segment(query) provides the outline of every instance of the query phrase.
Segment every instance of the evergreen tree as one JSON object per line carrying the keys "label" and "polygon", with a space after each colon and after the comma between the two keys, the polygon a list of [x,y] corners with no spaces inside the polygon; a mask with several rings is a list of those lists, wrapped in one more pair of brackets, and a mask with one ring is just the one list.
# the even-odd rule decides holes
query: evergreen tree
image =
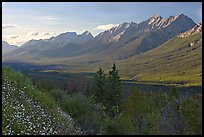
{"label": "evergreen tree", "polygon": [[120,106],[122,99],[122,93],[120,77],[119,76],[118,71],[115,64],[114,64],[111,71],[110,71],[108,76],[107,77],[105,73],[104,75],[104,71],[100,68],[96,73],[94,76],[93,82],[92,95],[94,95],[95,99],[95,100],[97,103],[101,103],[105,106],[107,114],[110,116],[115,116],[120,110]]}
{"label": "evergreen tree", "polygon": [[106,104],[108,111],[114,115],[115,115],[116,111],[119,111],[114,109],[117,108],[118,108],[118,110],[122,100],[122,94],[121,83],[117,68],[116,67],[115,63],[114,62],[112,69],[109,73],[108,80],[108,91],[106,95]]}
{"label": "evergreen tree", "polygon": [[107,80],[106,75],[105,75],[103,70],[100,68],[99,69],[94,76],[94,80],[93,83],[94,81],[93,93],[95,97],[95,101],[98,103],[102,103],[104,106],[105,101],[104,103],[105,97],[104,99],[106,92],[107,88],[106,87],[107,83],[106,85]]}

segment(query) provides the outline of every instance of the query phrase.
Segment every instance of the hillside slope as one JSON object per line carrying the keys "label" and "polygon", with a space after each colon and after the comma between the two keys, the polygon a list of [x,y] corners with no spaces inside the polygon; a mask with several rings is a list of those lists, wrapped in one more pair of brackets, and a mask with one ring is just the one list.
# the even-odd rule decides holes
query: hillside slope
{"label": "hillside slope", "polygon": [[74,120],[67,114],[60,109],[56,104],[53,98],[47,94],[41,92],[34,86],[32,84],[31,80],[21,74],[22,73],[14,72],[8,68],[3,67],[2,70],[3,74],[2,75],[2,134],[7,135],[48,135],[57,134],[61,135],[66,134],[66,135],[77,134],[82,134],[82,132],[76,125]]}
{"label": "hillside slope", "polygon": [[127,59],[118,62],[120,70],[123,75],[128,76],[127,78],[134,79],[140,81],[152,81],[159,82],[174,83],[178,83],[188,85],[188,84],[195,85],[202,85],[202,33],[198,33],[187,38],[175,37],[158,47],[141,55],[131,57]]}

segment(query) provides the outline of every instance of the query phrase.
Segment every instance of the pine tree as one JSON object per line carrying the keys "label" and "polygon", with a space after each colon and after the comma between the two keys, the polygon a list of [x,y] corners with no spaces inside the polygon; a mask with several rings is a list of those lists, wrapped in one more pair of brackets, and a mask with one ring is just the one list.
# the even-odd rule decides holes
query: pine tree
{"label": "pine tree", "polygon": [[94,76],[94,80],[93,83],[94,81],[93,93],[95,97],[95,101],[98,103],[102,103],[104,106],[105,101],[104,103],[105,97],[104,99],[106,92],[107,88],[106,87],[107,80],[106,75],[105,75],[103,70],[100,68],[99,69]]}
{"label": "pine tree", "polygon": [[117,68],[116,67],[115,63],[114,62],[112,69],[109,73],[108,80],[108,91],[106,97],[106,102],[107,108],[110,112],[111,113],[116,113],[112,111],[119,111],[114,109],[117,108],[118,108],[118,110],[122,100],[122,94],[121,83]]}
{"label": "pine tree", "polygon": [[104,72],[100,67],[99,69],[94,76],[93,83],[92,94],[94,95],[96,103],[101,103],[105,106],[107,114],[110,116],[115,116],[120,110],[120,106],[122,99],[122,93],[120,77],[119,76],[118,71],[115,64],[114,64],[111,71],[109,73],[108,78]]}

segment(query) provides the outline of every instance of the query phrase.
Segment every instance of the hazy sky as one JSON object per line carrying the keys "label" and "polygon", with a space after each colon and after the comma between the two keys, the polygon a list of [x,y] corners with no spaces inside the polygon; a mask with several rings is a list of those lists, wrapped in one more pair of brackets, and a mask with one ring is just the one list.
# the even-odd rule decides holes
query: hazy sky
{"label": "hazy sky", "polygon": [[95,36],[100,32],[122,23],[125,22],[130,22],[132,21],[138,23],[149,18],[155,14],[160,14],[164,18],[181,14],[182,13],[193,19],[196,24],[202,21],[202,2],[125,2],[69,2],[35,2],[3,2],[2,5],[2,39],[6,41],[10,44],[20,45],[27,41],[31,39],[49,38],[63,32],[71,31],[75,31],[79,34],[87,30],[91,32]]}

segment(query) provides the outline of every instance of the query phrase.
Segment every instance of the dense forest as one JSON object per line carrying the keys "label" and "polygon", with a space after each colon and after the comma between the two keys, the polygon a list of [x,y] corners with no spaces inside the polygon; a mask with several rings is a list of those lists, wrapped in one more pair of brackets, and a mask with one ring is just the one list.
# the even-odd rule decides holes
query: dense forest
{"label": "dense forest", "polygon": [[36,82],[27,76],[26,76],[7,67],[2,67],[2,117],[3,121],[2,128],[2,134],[67,134],[110,135],[156,135],[161,134],[168,135],[172,134],[177,135],[202,134],[202,96],[196,95],[185,95],[178,92],[176,87],[172,87],[171,91],[161,92],[144,92],[140,91],[135,87],[131,87],[129,97],[124,97],[122,90],[122,86],[118,69],[114,63],[112,69],[106,74],[102,68],[99,68],[90,81],[82,79],[80,81],[74,80],[63,87],[58,87],[49,81],[43,80]]}

